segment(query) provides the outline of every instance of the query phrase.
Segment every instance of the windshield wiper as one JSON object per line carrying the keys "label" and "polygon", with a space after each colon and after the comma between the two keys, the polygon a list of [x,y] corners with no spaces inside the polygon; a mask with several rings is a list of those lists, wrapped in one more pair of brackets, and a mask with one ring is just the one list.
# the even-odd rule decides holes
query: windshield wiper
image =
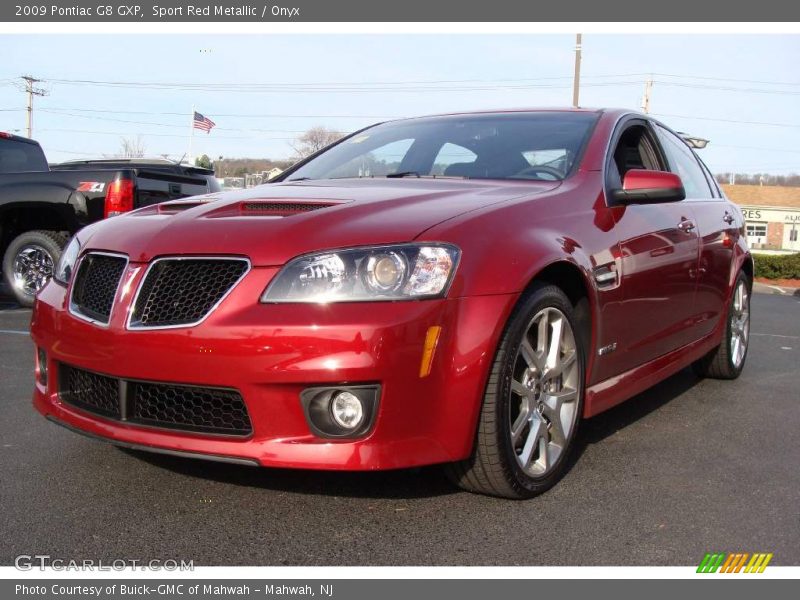
{"label": "windshield wiper", "polygon": [[385,178],[400,178],[412,176],[419,178],[422,176],[416,171],[402,171],[404,172],[399,172],[387,174]]}
{"label": "windshield wiper", "polygon": [[289,179],[285,181],[287,182],[306,181],[312,179],[309,177],[297,177],[299,178]]}

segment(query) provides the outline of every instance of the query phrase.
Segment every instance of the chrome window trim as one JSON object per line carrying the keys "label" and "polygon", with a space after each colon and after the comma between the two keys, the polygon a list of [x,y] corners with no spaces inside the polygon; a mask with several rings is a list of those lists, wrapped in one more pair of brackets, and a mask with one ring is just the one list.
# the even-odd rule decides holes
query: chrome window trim
{"label": "chrome window trim", "polygon": [[[148,331],[187,328],[196,327],[209,318],[218,307],[233,291],[252,269],[252,263],[248,257],[240,256],[181,255],[180,255],[159,257],[151,261],[139,282],[132,301],[128,308],[128,313],[126,319],[126,330],[133,331]],[[171,325],[164,325],[152,326],[131,324],[133,313],[138,301],[141,290],[152,268],[161,261],[182,261],[184,260],[225,260],[242,262],[246,263],[246,269],[217,302],[209,308],[208,312],[200,319],[194,322]]]}
{"label": "chrome window trim", "polygon": [[[102,328],[108,328],[114,313],[114,309],[116,304],[120,286],[130,262],[129,256],[124,254],[104,251],[95,251],[91,250],[84,253],[76,263],[74,274],[70,282],[69,293],[68,312],[74,317]],[[107,322],[105,322],[95,319],[81,313],[74,301],[75,281],[82,265],[87,256],[93,255],[106,256],[117,258],[123,258],[125,261],[122,272],[114,291],[114,299],[112,303]]]}

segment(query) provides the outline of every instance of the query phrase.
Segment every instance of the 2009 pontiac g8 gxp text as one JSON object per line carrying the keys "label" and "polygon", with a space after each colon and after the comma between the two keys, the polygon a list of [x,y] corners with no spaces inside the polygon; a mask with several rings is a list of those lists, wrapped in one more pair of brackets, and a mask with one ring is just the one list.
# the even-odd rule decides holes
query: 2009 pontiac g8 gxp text
{"label": "2009 pontiac g8 gxp text", "polygon": [[563,475],[580,421],[633,396],[690,364],[701,375],[732,379],[741,372],[747,352],[753,263],[743,236],[741,211],[726,199],[705,166],[683,139],[650,117],[626,111],[580,109],[469,113],[388,122],[359,131],[293,167],[276,183],[244,191],[210,195],[143,208],[84,228],[66,248],[54,280],[37,296],[31,331],[37,348],[35,407],[49,419],[75,430],[125,446],[253,465],[318,469],[373,470],[445,463],[450,477],[466,489],[514,499],[544,492]]}

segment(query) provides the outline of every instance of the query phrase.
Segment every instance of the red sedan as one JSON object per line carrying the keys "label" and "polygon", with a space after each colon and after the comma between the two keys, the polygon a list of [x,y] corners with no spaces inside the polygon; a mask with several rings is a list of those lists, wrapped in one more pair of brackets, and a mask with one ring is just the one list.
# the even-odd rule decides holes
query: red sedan
{"label": "red sedan", "polygon": [[747,352],[753,263],[744,239],[742,214],[721,192],[710,172],[681,137],[648,116],[619,110],[525,110],[447,115],[389,122],[364,129],[292,167],[276,184],[150,206],[85,228],[67,246],[54,278],[37,297],[31,330],[37,349],[35,407],[49,419],[73,430],[123,446],[243,464],[314,469],[373,470],[446,463],[449,476],[465,489],[511,498],[531,497],[549,488],[564,474],[581,420],[614,406],[691,364],[699,375],[733,379],[742,371]]}

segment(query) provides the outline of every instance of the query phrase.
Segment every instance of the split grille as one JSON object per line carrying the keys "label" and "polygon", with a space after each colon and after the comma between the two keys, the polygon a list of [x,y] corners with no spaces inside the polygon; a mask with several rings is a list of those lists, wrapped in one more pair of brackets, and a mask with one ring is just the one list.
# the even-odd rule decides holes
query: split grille
{"label": "split grille", "polygon": [[62,364],[59,367],[59,397],[67,404],[110,419],[136,424],[208,434],[219,434],[235,436],[246,436],[252,434],[252,426],[246,406],[240,394],[235,390],[229,389],[147,382],[114,378]]}
{"label": "split grille", "polygon": [[119,283],[127,263],[127,258],[113,255],[90,253],[82,259],[74,281],[71,299],[71,309],[78,314],[104,324],[108,323]]}
{"label": "split grille", "polygon": [[206,258],[181,258],[177,259],[160,259],[152,263],[138,292],[130,319],[130,328],[176,327],[195,324],[203,320],[245,274],[250,266],[246,259]]}

